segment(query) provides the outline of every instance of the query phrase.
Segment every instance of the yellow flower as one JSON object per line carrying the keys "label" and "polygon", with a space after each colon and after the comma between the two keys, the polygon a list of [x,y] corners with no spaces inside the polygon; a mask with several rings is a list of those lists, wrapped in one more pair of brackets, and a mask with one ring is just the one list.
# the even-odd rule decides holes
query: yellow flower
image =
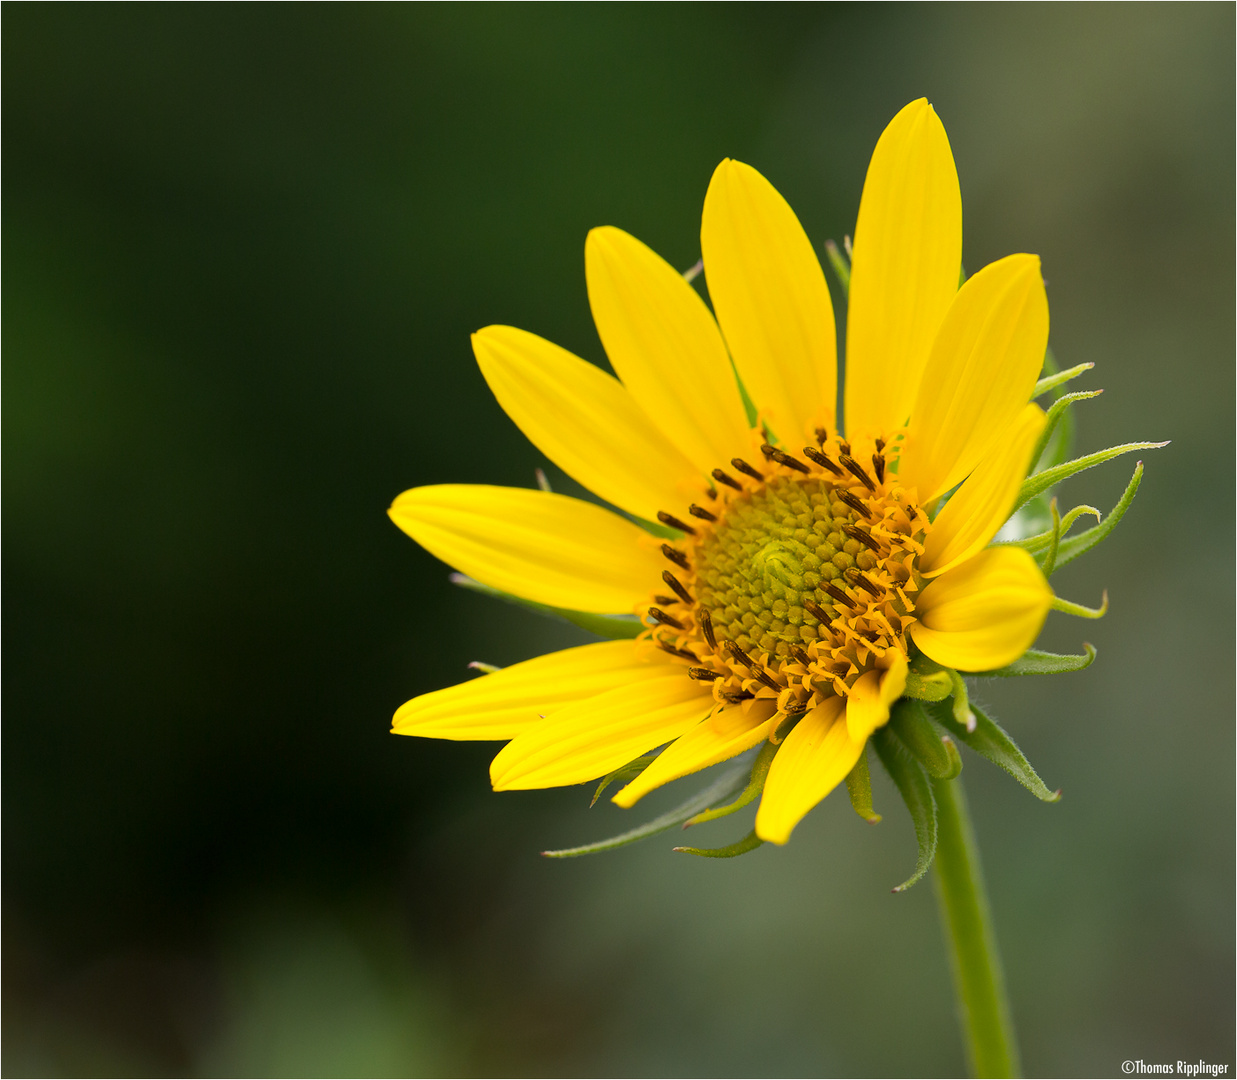
{"label": "yellow flower", "polygon": [[[920,653],[946,667],[981,672],[1010,664],[1032,645],[1054,597],[1035,559],[1017,546],[987,546],[1012,510],[1046,418],[1030,400],[1047,349],[1048,310],[1038,257],[1018,253],[983,268],[961,285],[961,206],[957,176],[945,130],[926,99],[905,106],[880,137],[868,171],[855,230],[847,328],[844,436],[836,420],[836,337],[830,294],[813,248],[789,205],[756,170],[729,159],[718,165],[705,198],[701,235],[704,271],[715,315],[679,272],[636,239],[614,227],[595,228],[586,242],[587,285],[594,320],[617,379],[545,340],[512,327],[490,326],[473,336],[476,359],[497,400],[530,440],[565,472],[629,516],[551,492],[470,485],[425,486],[401,494],[389,511],[396,524],[436,556],[486,585],[541,604],[595,613],[637,613],[646,628],[639,637],[566,649],[411,700],[394,717],[396,733],[440,738],[509,740],[490,766],[495,790],[570,785],[595,779],[666,743],[666,750],[613,798],[624,807],[667,782],[769,741],[777,745],[756,819],[758,838],[784,844],[800,819],[847,776],[907,685],[908,662]],[[755,406],[757,423],[750,423],[743,390]]]}

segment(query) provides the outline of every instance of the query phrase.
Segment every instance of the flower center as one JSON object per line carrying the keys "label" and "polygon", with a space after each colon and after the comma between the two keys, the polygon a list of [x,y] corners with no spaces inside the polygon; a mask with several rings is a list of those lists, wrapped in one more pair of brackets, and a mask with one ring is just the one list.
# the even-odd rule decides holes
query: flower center
{"label": "flower center", "polygon": [[844,439],[827,440],[821,431],[817,447],[804,448],[805,461],[765,444],[761,470],[735,458],[732,465],[738,477],[718,468],[705,506],[691,505],[692,525],[663,512],[661,520],[686,532],[684,539],[662,548],[675,567],[662,576],[675,595],[656,595],[646,612],[652,641],[685,664],[691,677],[711,682],[718,701],[737,702],[760,697],[777,698],[778,707],[788,714],[810,708],[831,694],[844,695],[857,679],[883,662],[891,648],[906,653],[906,631],[914,620],[914,598],[922,584],[916,570],[928,519],[884,467],[883,444],[877,441],[868,468],[860,464]]}

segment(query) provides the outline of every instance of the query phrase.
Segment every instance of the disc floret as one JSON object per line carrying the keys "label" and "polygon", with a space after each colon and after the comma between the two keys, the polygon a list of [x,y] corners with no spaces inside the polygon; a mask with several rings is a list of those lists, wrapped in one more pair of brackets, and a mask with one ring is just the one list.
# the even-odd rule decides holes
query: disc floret
{"label": "disc floret", "polygon": [[886,467],[883,440],[873,440],[859,455],[848,441],[819,430],[816,445],[804,447],[801,458],[765,442],[759,468],[737,457],[729,469],[713,469],[714,487],[687,510],[692,525],[665,511],[658,517],[685,535],[661,549],[673,566],[662,575],[671,593],[658,592],[644,612],[652,642],[685,665],[688,677],[712,684],[715,700],[725,705],[772,698],[785,715],[801,714],[831,696],[844,697],[861,677],[907,654],[907,632],[915,619],[915,597],[924,583],[917,570],[929,524],[926,514]]}

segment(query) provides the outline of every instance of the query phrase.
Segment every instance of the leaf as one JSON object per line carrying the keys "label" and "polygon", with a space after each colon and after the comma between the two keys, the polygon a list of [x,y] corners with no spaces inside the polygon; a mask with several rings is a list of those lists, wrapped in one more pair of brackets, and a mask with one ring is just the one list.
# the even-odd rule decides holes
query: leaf
{"label": "leaf", "polygon": [[613,640],[634,638],[646,628],[635,615],[612,614],[599,614],[552,607],[518,597],[479,582],[461,573],[453,573],[448,577],[452,583],[475,592],[500,599],[516,606],[524,607],[573,624],[599,636]]}
{"label": "leaf", "polygon": [[1009,735],[980,709],[972,704],[971,710],[977,720],[974,732],[967,732],[965,727],[957,722],[948,708],[938,704],[929,706],[933,718],[963,743],[1007,772],[1039,799],[1048,802],[1057,802],[1061,796],[1060,790],[1053,792],[1049,790]]}
{"label": "leaf", "polygon": [[573,848],[543,851],[541,855],[551,858],[570,858],[622,847],[673,828],[712,804],[731,795],[742,787],[748,773],[745,766],[727,770],[714,782],[681,805],[643,825],[608,839]]}
{"label": "leaf", "polygon": [[1083,647],[1085,651],[1083,655],[1064,655],[1034,650],[1028,650],[1017,660],[1008,666],[991,671],[966,673],[978,677],[1006,677],[1030,675],[1050,675],[1083,670],[1091,665],[1096,656],[1096,649],[1088,643],[1084,643]]}
{"label": "leaf", "polygon": [[712,849],[681,846],[673,848],[675,852],[713,858],[729,858],[739,856],[755,849],[762,845],[764,841],[758,837],[754,829],[749,835],[736,843],[730,845]]}
{"label": "leaf", "polygon": [[1143,473],[1143,464],[1140,460],[1136,466],[1132,478],[1120,499],[1111,512],[1096,525],[1075,537],[1063,541],[1059,547],[1056,564],[1058,569],[1084,554],[1104,540],[1121,520],[1138,491]]}
{"label": "leaf", "polygon": [[761,794],[770,766],[778,748],[777,744],[766,742],[753,762],[747,785],[736,800],[729,804],[716,808],[706,810],[692,817],[683,824],[683,829],[729,815],[750,804]]}
{"label": "leaf", "polygon": [[1069,421],[1069,427],[1060,447],[1060,457],[1053,461],[1056,453],[1047,455],[1047,460],[1043,460],[1050,441],[1056,431],[1066,409],[1074,402],[1099,396],[1103,390],[1081,391],[1061,396],[1048,409],[1045,416],[1045,426],[1029,459],[1037,467],[1042,469],[1060,463],[1068,452],[1068,444],[1072,439],[1072,421]]}
{"label": "leaf", "polygon": [[1038,380],[1030,396],[1032,400],[1094,368],[1094,363],[1087,362],[1061,372],[1050,374]]}
{"label": "leaf", "polygon": [[1033,498],[1064,480],[1080,472],[1104,463],[1124,454],[1138,450],[1161,448],[1170,444],[1168,440],[1161,442],[1144,442],[1125,444],[1100,451],[1038,472],[1027,478],[1019,491],[1015,506],[1015,512]]}
{"label": "leaf", "polygon": [[915,830],[918,847],[917,864],[911,877],[893,889],[894,893],[905,891],[922,879],[931,865],[935,853],[937,840],[937,817],[935,800],[927,777],[919,764],[887,725],[877,730],[872,737],[877,753],[899,790],[910,813]]}
{"label": "leaf", "polygon": [[596,804],[600,797],[609,786],[616,781],[627,781],[637,778],[659,755],[660,751],[645,754],[611,772],[601,779],[590,803],[590,808]]}
{"label": "leaf", "polygon": [[870,774],[865,746],[855,765],[847,776],[845,781],[853,808],[858,815],[870,824],[876,824],[882,820],[882,816],[873,809]]}
{"label": "leaf", "polygon": [[962,762],[956,746],[950,736],[941,734],[938,728],[933,725],[919,702],[904,698],[895,705],[890,718],[890,726],[899,739],[931,777],[938,779],[951,779],[957,776],[962,768]]}

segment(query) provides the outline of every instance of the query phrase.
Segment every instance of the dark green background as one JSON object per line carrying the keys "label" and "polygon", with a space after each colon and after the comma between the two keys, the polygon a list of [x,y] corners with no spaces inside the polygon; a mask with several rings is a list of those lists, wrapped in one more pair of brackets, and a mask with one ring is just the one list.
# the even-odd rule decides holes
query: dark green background
{"label": "dark green background", "polygon": [[[4,1071],[9,1075],[952,1075],[963,1067],[930,885],[892,897],[914,860],[912,828],[887,781],[876,781],[883,825],[866,827],[836,795],[804,821],[790,846],[720,863],[671,855],[672,837],[588,861],[548,863],[536,851],[617,832],[637,815],[587,805],[587,791],[489,794],[486,746],[391,738],[388,718],[406,697],[462,678],[469,659],[508,663],[584,637],[448,586],[445,569],[390,525],[383,510],[401,489],[444,480],[530,485],[540,458],[492,402],[471,358],[468,332],[494,321],[523,326],[601,362],[584,289],[582,239],[594,224],[622,225],[684,268],[697,259],[700,204],[713,166],[729,154],[760,168],[791,201],[816,244],[851,231],[867,159],[884,124],[907,100],[927,94],[948,128],[963,185],[968,269],[1021,249],[1043,256],[1060,361],[1093,361],[1105,396],[1078,409],[1080,451],[1134,439],[1174,439],[1148,460],[1143,492],[1112,541],[1053,580],[1062,595],[1091,605],[1109,588],[1112,614],[1097,624],[1052,615],[1041,642],[1064,651],[1094,641],[1100,661],[1082,675],[988,685],[979,691],[1065,800],[1044,806],[981,760],[967,759],[970,788],[1029,1073],[1117,1076],[1122,1059],[1234,1061],[1233,362],[1233,6],[352,6],[7,4],[4,10]],[[1068,483],[1063,498],[1110,507],[1134,466],[1131,457]],[[722,844],[746,827],[732,820],[699,830]]]}

